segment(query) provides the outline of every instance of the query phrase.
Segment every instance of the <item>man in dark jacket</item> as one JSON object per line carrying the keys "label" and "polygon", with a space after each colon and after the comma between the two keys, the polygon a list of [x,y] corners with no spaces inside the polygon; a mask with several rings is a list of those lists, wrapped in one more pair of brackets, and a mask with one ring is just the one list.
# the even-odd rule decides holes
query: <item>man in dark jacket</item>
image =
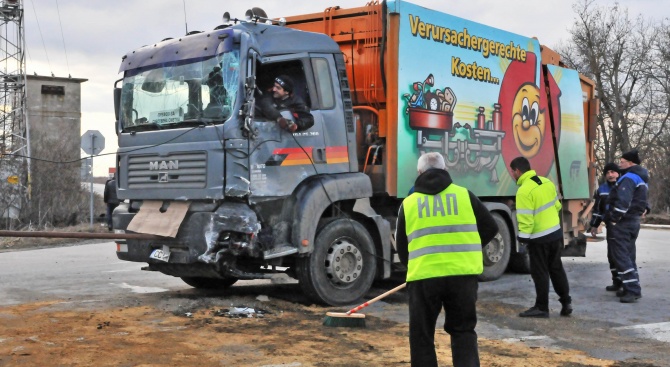
{"label": "man in dark jacket", "polygon": [[477,322],[476,305],[478,286],[478,276],[483,270],[482,247],[489,243],[498,232],[497,223],[488,210],[472,192],[453,183],[441,154],[435,151],[420,156],[417,167],[419,175],[415,182],[414,192],[404,200],[399,210],[396,231],[396,247],[401,262],[407,266],[407,286],[409,297],[411,366],[416,367],[438,366],[434,343],[435,325],[441,309],[445,309],[445,320],[444,329],[451,337],[452,362],[455,367],[480,366],[475,328]]}
{"label": "man in dark jacket", "polygon": [[113,228],[112,219],[112,214],[114,209],[118,206],[120,202],[117,195],[116,174],[113,175],[115,176],[106,181],[104,191],[104,196],[103,198],[106,205],[106,217],[108,229],[110,232]]}
{"label": "man in dark jacket", "polygon": [[[591,235],[595,238],[598,228],[601,224],[607,212],[608,206],[609,194],[619,177],[619,166],[611,162],[605,165],[603,172],[605,180],[598,188],[594,195],[594,209],[590,223],[591,229]],[[607,291],[618,291],[621,287],[621,281],[614,261],[611,237],[612,232],[610,223],[605,221],[606,226],[607,256],[612,278],[612,285],[605,286]]]}
{"label": "man in dark jacket", "polygon": [[[265,93],[257,100],[257,110],[264,117],[277,122],[280,127],[290,132],[301,131],[308,129],[314,125],[314,118],[303,100],[297,95],[293,93],[294,85],[292,79],[285,75],[280,75],[274,79],[274,84],[271,93]],[[282,110],[289,110],[295,120],[295,122],[283,117],[280,112]]]}
{"label": "man in dark jacket", "polygon": [[622,175],[616,183],[610,193],[609,205],[605,220],[611,223],[611,240],[613,244],[613,256],[618,274],[622,281],[623,289],[617,292],[621,303],[633,303],[642,296],[636,262],[636,247],[635,243],[639,233],[641,216],[647,211],[648,171],[640,165],[641,161],[637,150],[633,150],[623,154],[620,160],[620,167]]}

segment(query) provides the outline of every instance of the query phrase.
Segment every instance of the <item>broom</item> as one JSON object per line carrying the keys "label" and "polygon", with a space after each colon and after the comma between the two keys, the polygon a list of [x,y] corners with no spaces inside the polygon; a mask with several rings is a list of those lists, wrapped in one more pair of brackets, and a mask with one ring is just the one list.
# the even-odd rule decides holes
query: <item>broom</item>
{"label": "broom", "polygon": [[326,316],[323,323],[324,326],[339,327],[365,327],[365,315],[357,313],[356,312],[368,306],[373,303],[386,297],[402,289],[406,286],[406,282],[368,301],[344,313],[331,312],[327,312]]}

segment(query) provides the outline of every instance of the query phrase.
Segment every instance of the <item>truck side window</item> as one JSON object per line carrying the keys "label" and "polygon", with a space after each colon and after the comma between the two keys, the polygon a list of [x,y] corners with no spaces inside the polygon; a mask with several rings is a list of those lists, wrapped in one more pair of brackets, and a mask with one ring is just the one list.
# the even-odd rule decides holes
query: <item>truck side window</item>
{"label": "truck side window", "polygon": [[333,88],[330,71],[327,60],[323,58],[314,58],[312,61],[312,66],[314,71],[318,93],[320,101],[320,109],[332,109],[335,105],[335,101],[333,92]]}

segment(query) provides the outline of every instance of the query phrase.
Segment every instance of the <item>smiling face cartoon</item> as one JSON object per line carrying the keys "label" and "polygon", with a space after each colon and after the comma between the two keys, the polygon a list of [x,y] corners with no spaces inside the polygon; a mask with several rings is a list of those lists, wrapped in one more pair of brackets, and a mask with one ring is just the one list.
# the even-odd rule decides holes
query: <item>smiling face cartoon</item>
{"label": "smiling face cartoon", "polygon": [[[521,156],[527,158],[538,175],[545,176],[549,175],[554,164],[554,144],[559,142],[561,125],[560,98],[561,92],[552,75],[548,72],[546,83],[544,75],[538,67],[536,54],[528,52],[526,62],[516,60],[512,61],[506,70],[501,84],[498,102],[501,114],[501,128],[506,134],[502,141],[501,152],[511,177],[513,175],[508,164],[515,158]],[[550,99],[553,107],[548,109]],[[549,100],[546,93],[547,89],[550,93]]]}
{"label": "smiling face cartoon", "polygon": [[527,83],[522,85],[515,97],[512,107],[512,124],[514,141],[520,153],[527,158],[532,158],[538,153],[542,145],[545,134],[546,122],[545,109],[540,109],[540,94],[539,89],[533,84]]}

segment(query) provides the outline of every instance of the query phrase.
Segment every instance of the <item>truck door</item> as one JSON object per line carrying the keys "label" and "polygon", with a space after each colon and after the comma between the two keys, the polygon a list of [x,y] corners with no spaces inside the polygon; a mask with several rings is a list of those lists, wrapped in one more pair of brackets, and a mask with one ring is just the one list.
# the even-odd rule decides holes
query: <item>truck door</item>
{"label": "truck door", "polygon": [[264,59],[257,69],[257,84],[262,91],[271,88],[275,76],[288,75],[294,83],[294,92],[304,100],[314,117],[314,125],[307,130],[291,133],[282,129],[273,121],[269,121],[259,116],[255,117],[254,126],[259,133],[257,137],[252,143],[250,159],[251,174],[250,176],[252,196],[262,196],[273,197],[290,195],[297,186],[308,177],[318,174],[342,172],[348,172],[346,140],[341,139],[344,133],[336,134],[334,128],[338,122],[333,80],[331,72],[333,63],[331,55],[329,60],[325,55],[303,55],[296,59],[294,54],[292,59],[282,57]]}

